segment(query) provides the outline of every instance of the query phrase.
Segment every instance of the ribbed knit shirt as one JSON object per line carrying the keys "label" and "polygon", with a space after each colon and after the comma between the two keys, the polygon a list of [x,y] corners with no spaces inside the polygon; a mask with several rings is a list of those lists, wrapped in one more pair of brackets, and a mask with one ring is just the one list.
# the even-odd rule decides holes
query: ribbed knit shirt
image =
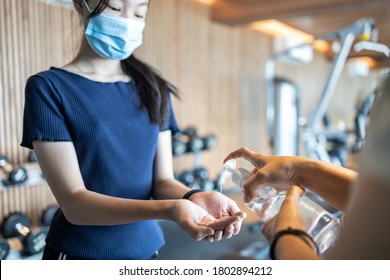
{"label": "ribbed knit shirt", "polygon": [[[160,131],[166,130],[179,131],[170,101],[169,105],[170,117],[166,127],[151,123],[147,110],[140,107],[140,97],[134,82],[97,82],[59,68],[52,68],[31,76],[27,81],[25,89],[25,102],[22,146],[32,149],[32,141],[72,141],[76,151],[81,174],[87,189],[98,193],[115,197],[143,200],[150,200],[153,177],[153,163],[156,151],[158,135]],[[111,226],[89,226],[75,225],[68,222],[60,209],[53,218],[46,242],[52,248],[70,255],[88,259],[147,259],[164,244],[164,236],[156,220],[151,220]]]}

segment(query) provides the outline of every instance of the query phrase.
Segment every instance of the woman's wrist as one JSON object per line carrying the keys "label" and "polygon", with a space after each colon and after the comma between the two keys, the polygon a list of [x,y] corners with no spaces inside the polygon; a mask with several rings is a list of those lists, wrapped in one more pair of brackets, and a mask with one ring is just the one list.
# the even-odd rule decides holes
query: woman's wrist
{"label": "woman's wrist", "polygon": [[166,220],[175,221],[176,219],[176,213],[177,213],[176,209],[178,208],[178,203],[182,200],[178,199],[169,199],[165,200],[158,200],[159,207],[160,208],[155,210],[160,214],[155,215],[157,216],[157,219],[162,219]]}
{"label": "woman's wrist", "polygon": [[196,196],[194,195],[200,192],[204,192],[203,191],[202,189],[193,189],[191,190],[190,190],[184,194],[182,198],[184,199],[191,200],[192,197],[193,199],[193,196]]}
{"label": "woman's wrist", "polygon": [[291,183],[300,186],[305,187],[310,185],[310,178],[309,176],[313,175],[319,167],[318,168],[318,164],[316,161],[309,158],[298,156],[295,161],[294,159],[292,170],[293,178]]}

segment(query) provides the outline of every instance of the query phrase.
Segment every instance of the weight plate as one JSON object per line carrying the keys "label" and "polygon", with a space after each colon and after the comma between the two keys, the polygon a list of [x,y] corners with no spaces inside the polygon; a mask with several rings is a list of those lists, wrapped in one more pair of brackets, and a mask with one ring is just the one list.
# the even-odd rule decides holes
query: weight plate
{"label": "weight plate", "polygon": [[27,235],[23,240],[23,251],[31,256],[40,252],[44,249],[46,242],[45,242],[48,231],[48,229],[46,228],[41,228]]}
{"label": "weight plate", "polygon": [[28,162],[37,162],[37,160],[36,155],[34,151],[31,151],[28,156]]}
{"label": "weight plate", "polygon": [[10,250],[10,247],[8,243],[5,239],[0,238],[0,260],[5,260],[7,257]]}
{"label": "weight plate", "polygon": [[41,223],[46,226],[49,226],[55,214],[59,207],[57,206],[50,206],[43,211],[41,219]]}
{"label": "weight plate", "polygon": [[7,216],[1,225],[1,232],[4,238],[8,238],[17,236],[19,233],[16,229],[16,225],[20,223],[21,224],[27,227],[30,227],[30,222],[28,217],[21,213],[17,212]]}
{"label": "weight plate", "polygon": [[20,184],[26,182],[28,178],[28,174],[26,169],[22,167],[16,167],[9,175],[9,179],[12,184]]}

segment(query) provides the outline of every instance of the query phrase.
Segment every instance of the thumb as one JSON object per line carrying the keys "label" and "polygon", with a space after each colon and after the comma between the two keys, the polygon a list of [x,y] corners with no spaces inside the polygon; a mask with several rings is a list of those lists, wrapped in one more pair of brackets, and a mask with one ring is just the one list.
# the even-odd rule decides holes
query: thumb
{"label": "thumb", "polygon": [[206,225],[198,224],[200,225],[194,225],[191,230],[190,235],[197,241],[198,241],[202,240],[208,236],[210,236],[214,235],[214,229]]}

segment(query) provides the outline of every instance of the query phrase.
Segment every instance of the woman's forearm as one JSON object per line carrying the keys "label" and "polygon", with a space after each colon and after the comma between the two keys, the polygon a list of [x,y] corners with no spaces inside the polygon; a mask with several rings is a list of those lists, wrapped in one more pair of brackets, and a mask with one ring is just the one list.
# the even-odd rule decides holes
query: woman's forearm
{"label": "woman's forearm", "polygon": [[340,166],[317,160],[299,157],[295,165],[295,180],[302,185],[308,188],[337,208],[341,210],[345,210],[352,185],[357,177],[357,173],[354,171]]}
{"label": "woman's forearm", "polygon": [[285,235],[279,239],[276,245],[275,250],[275,255],[276,259],[283,260],[317,260],[321,258],[301,239],[297,236],[293,235]]}
{"label": "woman's forearm", "polygon": [[152,198],[155,199],[179,199],[183,197],[185,193],[187,193],[190,189],[183,184],[176,180],[172,179],[167,179],[161,180],[153,185]]}
{"label": "woman's forearm", "polygon": [[71,202],[61,204],[61,208],[65,216],[70,223],[82,225],[114,225],[153,219],[165,219],[172,220],[173,210],[176,200],[136,200],[112,197],[86,190],[77,192],[68,198]]}

